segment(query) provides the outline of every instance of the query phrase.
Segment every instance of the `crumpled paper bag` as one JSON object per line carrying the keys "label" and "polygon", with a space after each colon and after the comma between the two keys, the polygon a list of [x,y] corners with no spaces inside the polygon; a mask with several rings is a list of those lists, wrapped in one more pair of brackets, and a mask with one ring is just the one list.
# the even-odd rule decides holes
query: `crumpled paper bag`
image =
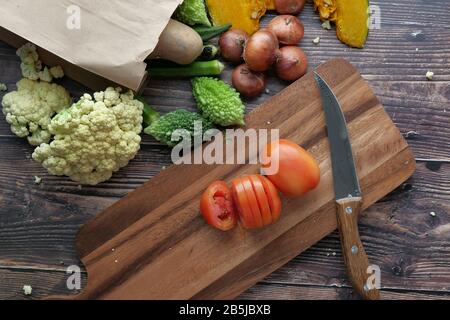
{"label": "crumpled paper bag", "polygon": [[0,7],[0,39],[16,46],[21,45],[25,40],[34,43],[41,49],[42,59],[47,65],[55,65],[61,62],[67,75],[94,89],[100,84],[101,80],[95,79],[95,75],[136,91],[140,88],[146,76],[146,65],[144,61],[157,45],[158,39],[176,8],[183,0],[19,0],[3,0]]}

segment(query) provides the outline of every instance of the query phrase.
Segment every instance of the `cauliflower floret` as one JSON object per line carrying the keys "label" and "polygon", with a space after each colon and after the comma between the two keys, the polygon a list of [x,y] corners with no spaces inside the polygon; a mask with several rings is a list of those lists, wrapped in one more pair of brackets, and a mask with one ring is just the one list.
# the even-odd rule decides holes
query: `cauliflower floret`
{"label": "cauliflower floret", "polygon": [[19,48],[16,52],[17,56],[21,59],[21,64],[20,66],[22,71],[23,77],[32,80],[36,80],[40,79],[39,73],[42,69],[42,63],[39,59],[38,53],[37,53],[35,44],[27,43]]}
{"label": "cauliflower floret", "polygon": [[52,82],[53,78],[61,78],[65,75],[61,66],[57,66],[49,68],[48,67],[44,67],[38,56],[37,49],[35,45],[31,43],[27,43],[20,48],[15,52],[21,60],[21,68],[23,77],[32,80],[40,80],[48,82]]}
{"label": "cauliflower floret", "polygon": [[39,162],[53,175],[67,175],[73,180],[82,184],[95,185],[111,178],[112,174],[128,164],[130,160],[134,158],[140,148],[143,114],[143,104],[139,101],[134,99],[132,92],[122,93],[120,88],[108,88],[103,92],[96,92],[93,99],[91,95],[86,94],[76,103],[53,118],[49,127],[50,133],[55,135],[53,141],[49,144],[42,144],[34,151],[32,158]]}
{"label": "cauliflower floret", "polygon": [[61,66],[54,66],[49,69],[50,73],[51,74],[53,78],[57,79],[65,77],[64,76],[64,72]]}
{"label": "cauliflower floret", "polygon": [[51,137],[48,127],[54,114],[70,106],[71,102],[70,94],[62,87],[58,85],[26,79],[22,79],[17,84],[17,91],[8,92],[2,99],[3,113],[6,117],[7,122],[11,125],[11,131],[19,137],[27,137],[30,144],[34,145],[38,145],[49,142]]}

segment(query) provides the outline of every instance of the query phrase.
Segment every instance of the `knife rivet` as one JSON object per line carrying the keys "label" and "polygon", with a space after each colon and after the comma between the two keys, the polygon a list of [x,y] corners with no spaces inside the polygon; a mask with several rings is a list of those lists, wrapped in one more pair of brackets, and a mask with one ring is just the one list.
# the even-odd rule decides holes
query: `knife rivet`
{"label": "knife rivet", "polygon": [[355,244],[354,246],[352,246],[351,250],[352,254],[357,254],[358,252],[358,248]]}
{"label": "knife rivet", "polygon": [[352,215],[353,211],[352,207],[346,207],[345,212],[346,210],[346,213],[350,215],[351,213]]}

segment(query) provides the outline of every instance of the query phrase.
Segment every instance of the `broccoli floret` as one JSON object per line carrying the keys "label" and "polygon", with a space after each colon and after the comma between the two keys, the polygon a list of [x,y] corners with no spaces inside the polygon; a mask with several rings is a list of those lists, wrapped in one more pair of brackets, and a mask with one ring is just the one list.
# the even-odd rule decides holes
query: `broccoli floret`
{"label": "broccoli floret", "polygon": [[197,102],[198,109],[200,110],[204,117],[216,124],[222,126],[245,125],[244,117],[245,107],[238,92],[233,88],[224,82],[218,79],[206,77],[200,77],[192,80],[193,94]]}
{"label": "broccoli floret", "polygon": [[174,16],[176,20],[192,26],[198,24],[203,25],[209,27],[211,26],[211,22],[208,18],[205,5],[204,0],[185,0],[177,9]]}

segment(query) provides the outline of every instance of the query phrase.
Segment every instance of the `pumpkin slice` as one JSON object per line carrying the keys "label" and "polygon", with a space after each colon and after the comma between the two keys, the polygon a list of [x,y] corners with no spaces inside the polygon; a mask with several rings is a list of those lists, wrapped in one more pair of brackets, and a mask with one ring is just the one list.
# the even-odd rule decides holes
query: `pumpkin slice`
{"label": "pumpkin slice", "polygon": [[314,0],[314,8],[319,13],[321,21],[330,21],[335,22],[336,26],[338,39],[344,43],[352,47],[361,48],[364,46],[369,32],[368,26],[369,12],[369,0]]}
{"label": "pumpkin slice", "polygon": [[369,31],[368,25],[369,17],[369,0],[336,0],[336,21],[337,37],[344,43],[352,47],[360,48],[364,47]]}
{"label": "pumpkin slice", "polygon": [[214,25],[223,25],[231,22],[233,28],[238,28],[245,31],[251,35],[258,30],[260,26],[259,22],[261,17],[266,13],[266,0],[206,0],[207,6]]}

